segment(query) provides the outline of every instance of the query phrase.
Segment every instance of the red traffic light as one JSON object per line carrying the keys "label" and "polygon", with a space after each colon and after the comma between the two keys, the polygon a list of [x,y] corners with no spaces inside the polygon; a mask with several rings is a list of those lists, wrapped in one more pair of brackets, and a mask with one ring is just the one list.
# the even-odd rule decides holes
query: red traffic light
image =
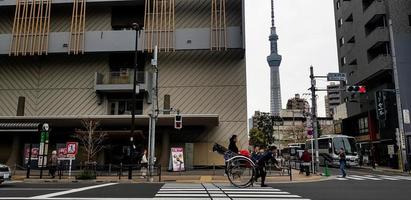
{"label": "red traffic light", "polygon": [[359,88],[358,92],[361,94],[365,94],[366,92],[366,87],[364,86],[358,86]]}

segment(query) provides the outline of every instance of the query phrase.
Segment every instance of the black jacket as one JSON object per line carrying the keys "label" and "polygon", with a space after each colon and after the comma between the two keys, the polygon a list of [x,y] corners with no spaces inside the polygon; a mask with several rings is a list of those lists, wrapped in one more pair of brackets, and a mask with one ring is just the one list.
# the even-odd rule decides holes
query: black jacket
{"label": "black jacket", "polygon": [[233,152],[238,154],[239,151],[238,147],[237,147],[235,142],[230,142],[230,143],[228,147],[229,150]]}

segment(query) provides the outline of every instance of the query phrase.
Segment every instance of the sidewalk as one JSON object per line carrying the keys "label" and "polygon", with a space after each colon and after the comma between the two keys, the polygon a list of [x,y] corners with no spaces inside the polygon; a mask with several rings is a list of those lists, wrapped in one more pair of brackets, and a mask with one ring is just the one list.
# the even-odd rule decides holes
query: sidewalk
{"label": "sidewalk", "polygon": [[[154,182],[159,182],[163,183],[165,182],[188,183],[229,183],[228,178],[224,174],[224,170],[214,171],[211,173],[207,170],[191,170],[193,171],[180,172],[163,172],[160,182],[158,176],[154,177]],[[99,176],[94,180],[77,180],[73,177],[70,178],[66,176],[62,177],[62,179],[58,179],[58,176],[54,179],[42,179],[34,178],[26,179],[25,176],[17,175],[13,177],[13,180],[20,180],[26,183],[68,183],[75,182],[73,183],[81,182],[98,183],[107,182],[130,183],[144,183],[149,182],[145,178],[135,175],[131,181],[126,176],[122,176],[120,180],[118,176]],[[290,177],[287,173],[282,176],[277,172],[267,173],[266,183],[285,183],[308,182],[313,182],[317,181],[326,180],[327,178],[316,175],[306,176],[303,174],[299,174],[299,170],[292,170],[292,181],[290,181]]]}

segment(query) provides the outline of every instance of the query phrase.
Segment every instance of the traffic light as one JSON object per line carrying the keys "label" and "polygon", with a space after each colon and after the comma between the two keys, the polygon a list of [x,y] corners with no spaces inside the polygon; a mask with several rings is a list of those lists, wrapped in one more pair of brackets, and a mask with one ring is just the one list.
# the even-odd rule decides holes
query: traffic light
{"label": "traffic light", "polygon": [[182,129],[182,116],[178,114],[175,116],[174,125],[175,129]]}
{"label": "traffic light", "polygon": [[346,89],[347,92],[354,93],[365,94],[366,92],[366,87],[364,86],[347,86]]}

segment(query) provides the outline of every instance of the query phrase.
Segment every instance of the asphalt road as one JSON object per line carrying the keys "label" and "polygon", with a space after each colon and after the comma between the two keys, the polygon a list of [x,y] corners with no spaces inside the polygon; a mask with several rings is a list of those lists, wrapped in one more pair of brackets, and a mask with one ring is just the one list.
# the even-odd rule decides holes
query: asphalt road
{"label": "asphalt road", "polygon": [[410,189],[411,181],[393,181],[387,180],[375,181],[371,180],[359,181],[349,181],[329,180],[331,181],[326,181],[311,183],[282,184],[276,184],[270,186],[295,194],[297,194],[305,198],[316,200],[386,200],[390,199],[397,200],[411,200],[411,191]]}
{"label": "asphalt road", "polygon": [[[317,182],[305,183],[293,183],[271,184],[269,188],[254,187],[243,189],[236,188],[228,184],[199,184],[189,183],[185,184],[177,183],[148,183],[132,184],[110,183],[38,183],[40,184],[11,182],[0,185],[0,199],[23,199],[66,200],[144,200],[148,199],[163,200],[207,200],[211,199],[230,200],[262,199],[281,200],[380,200],[385,200],[389,199],[402,200],[407,200],[411,199],[411,190],[409,190],[411,182],[411,176],[400,175],[381,173],[372,173],[371,171],[350,169],[348,177],[344,179],[334,176],[327,180]],[[339,171],[336,169],[331,169],[332,173]]]}

